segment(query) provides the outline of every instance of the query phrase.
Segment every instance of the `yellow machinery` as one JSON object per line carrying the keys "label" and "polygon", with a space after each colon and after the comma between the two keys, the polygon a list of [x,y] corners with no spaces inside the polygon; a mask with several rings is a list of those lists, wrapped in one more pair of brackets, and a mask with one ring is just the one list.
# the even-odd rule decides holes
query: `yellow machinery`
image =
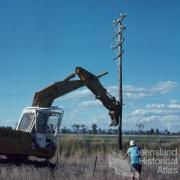
{"label": "yellow machinery", "polygon": [[[23,159],[29,156],[34,156],[42,158],[52,158],[55,154],[57,146],[57,139],[63,115],[63,110],[60,108],[52,106],[54,100],[81,87],[85,86],[94,94],[96,98],[100,100],[105,107],[109,110],[109,114],[111,118],[111,126],[115,126],[118,125],[119,121],[120,105],[118,101],[116,101],[115,97],[112,97],[101,84],[99,80],[100,77],[106,74],[106,73],[96,76],[81,67],[77,67],[74,73],[70,75],[62,81],[57,82],[36,93],[33,100],[32,107],[26,107],[23,111],[17,126],[15,130],[4,129],[0,129],[0,154],[5,155],[9,158],[18,157]],[[77,75],[79,76],[79,80],[70,80]]]}

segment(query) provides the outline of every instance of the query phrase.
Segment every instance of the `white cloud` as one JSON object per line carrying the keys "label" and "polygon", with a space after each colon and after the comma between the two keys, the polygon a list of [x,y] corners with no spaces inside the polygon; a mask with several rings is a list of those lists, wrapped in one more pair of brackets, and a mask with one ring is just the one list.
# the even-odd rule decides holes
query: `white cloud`
{"label": "white cloud", "polygon": [[160,109],[165,107],[165,104],[157,104],[153,103],[155,104],[148,104],[147,103],[146,108],[155,108]]}
{"label": "white cloud", "polygon": [[141,116],[158,115],[180,115],[180,104],[176,103],[162,104],[158,104],[154,103],[152,104],[148,104],[144,107],[146,108],[138,109],[134,110],[131,114],[131,116]]}
{"label": "white cloud", "polygon": [[[130,100],[137,100],[145,97],[149,97],[161,94],[165,94],[168,93],[174,89],[177,85],[177,83],[172,81],[167,81],[163,82],[160,82],[151,87],[138,87],[131,85],[124,85],[123,90],[123,95],[125,99]],[[90,98],[94,98],[94,96],[90,90],[88,89],[84,89],[80,90],[77,90],[63,97],[60,98],[63,99],[70,99],[79,100]],[[118,95],[118,87],[116,86],[107,86],[106,88],[109,93],[113,96],[117,97]],[[86,100],[89,101],[89,100],[90,99]]]}
{"label": "white cloud", "polygon": [[87,107],[90,108],[88,107],[102,106],[102,103],[98,100],[88,100],[90,101],[85,101],[81,102],[79,106],[82,107]]}
{"label": "white cloud", "polygon": [[167,105],[163,104],[159,104],[153,103],[155,104],[148,104],[147,103],[146,108],[151,109],[159,109],[174,110],[180,110],[180,104],[176,103],[170,103]]}
{"label": "white cloud", "polygon": [[146,116],[157,115],[161,115],[159,116],[164,115],[172,115],[176,114],[174,115],[180,114],[180,110],[164,109],[147,109],[149,110],[145,109],[138,109],[134,111],[131,113],[131,116]]}
{"label": "white cloud", "polygon": [[157,92],[161,94],[165,94],[169,92],[177,86],[177,83],[172,81],[167,81],[165,82],[160,82],[153,87],[152,90],[152,91],[157,93]]}
{"label": "white cloud", "polygon": [[136,100],[146,97],[154,96],[160,94],[165,94],[173,90],[177,85],[177,83],[172,81],[168,81],[164,82],[160,82],[151,87],[147,88],[143,87],[137,87],[130,85],[128,85],[124,86],[124,97],[131,100]]}
{"label": "white cloud", "polygon": [[176,109],[180,110],[180,104],[170,104],[169,107],[171,109]]}
{"label": "white cloud", "polygon": [[172,104],[171,102],[167,104],[148,104],[144,107],[146,108],[137,109],[131,112],[130,116],[129,117],[130,121],[136,123],[140,122],[152,127],[152,128],[156,128],[157,127],[161,129],[165,129],[166,128],[172,131],[177,131],[179,130],[180,116],[180,104],[176,103],[178,102]]}

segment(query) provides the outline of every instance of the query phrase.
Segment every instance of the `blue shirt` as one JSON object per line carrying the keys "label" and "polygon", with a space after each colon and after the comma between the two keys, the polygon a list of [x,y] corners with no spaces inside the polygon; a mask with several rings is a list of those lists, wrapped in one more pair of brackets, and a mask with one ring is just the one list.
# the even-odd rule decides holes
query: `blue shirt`
{"label": "blue shirt", "polygon": [[140,148],[136,146],[131,146],[133,147],[128,148],[127,152],[130,157],[131,161],[131,164],[137,164],[135,163],[141,164],[140,149]]}

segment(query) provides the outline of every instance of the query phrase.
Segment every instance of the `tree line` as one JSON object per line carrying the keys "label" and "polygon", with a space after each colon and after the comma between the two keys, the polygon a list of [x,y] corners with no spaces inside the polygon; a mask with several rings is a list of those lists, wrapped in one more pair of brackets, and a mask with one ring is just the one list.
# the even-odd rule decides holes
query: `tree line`
{"label": "tree line", "polygon": [[[117,128],[113,128],[105,129],[98,128],[98,125],[94,123],[93,123],[89,129],[85,124],[73,124],[71,127],[71,128],[64,127],[60,129],[60,132],[63,134],[98,134],[104,134],[117,135],[118,131]],[[127,130],[123,131],[123,134],[128,135],[180,135],[180,131],[178,132],[170,132],[170,131],[166,129],[164,130],[160,130],[157,128],[154,129],[152,128],[148,130],[144,130],[145,127],[144,124],[136,124],[136,130]],[[13,129],[12,127],[8,126],[2,126],[0,129]]]}
{"label": "tree line", "polygon": [[[117,135],[118,131],[116,127],[116,129],[104,129],[98,128],[97,124],[93,123],[89,129],[85,124],[73,124],[70,129],[65,127],[61,128],[61,133],[66,134],[75,134],[79,133],[84,134],[106,134]],[[148,130],[144,130],[145,126],[142,124],[136,124],[136,130],[127,130],[123,131],[123,134],[132,135],[166,135],[180,135],[180,131],[178,132],[170,132],[170,131],[166,129],[164,130],[160,130],[157,128],[154,129],[152,128]]]}

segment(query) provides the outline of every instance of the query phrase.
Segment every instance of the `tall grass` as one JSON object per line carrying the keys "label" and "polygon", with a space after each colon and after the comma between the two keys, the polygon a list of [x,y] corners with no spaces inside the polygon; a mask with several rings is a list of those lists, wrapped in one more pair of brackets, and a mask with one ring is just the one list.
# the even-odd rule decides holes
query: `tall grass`
{"label": "tall grass", "polygon": [[[83,141],[76,137],[63,137],[59,142],[58,152],[59,156],[59,164],[55,169],[52,163],[56,164],[56,157],[50,160],[51,163],[48,163],[43,160],[36,160],[32,159],[28,163],[16,164],[11,163],[3,161],[0,164],[0,180],[42,180],[40,179],[47,180],[53,179],[58,180],[92,180],[90,179],[99,180],[127,180],[131,178],[121,176],[115,173],[114,169],[109,167],[108,162],[108,154],[111,154],[114,150],[114,152],[119,153],[118,147],[116,142],[106,141]],[[146,180],[155,180],[153,179],[162,180],[180,180],[180,174],[170,175],[157,174],[155,166],[148,166],[144,165],[142,173],[142,178]],[[173,149],[178,148],[178,152],[180,152],[180,143],[152,143],[142,142],[138,144],[142,147],[140,148],[153,149],[160,149],[158,148],[167,149]],[[129,141],[123,141],[124,154],[129,146]],[[96,155],[97,159],[96,169],[93,177],[93,173]]]}
{"label": "tall grass", "polygon": [[108,142],[90,141],[84,141],[80,140],[77,138],[69,137],[71,138],[64,138],[60,140],[59,147],[59,154],[66,157],[76,155],[76,156],[78,155],[81,157],[85,157],[97,154],[107,155],[110,152],[119,150],[118,149],[118,147],[116,143],[110,143],[112,142],[106,143]]}
{"label": "tall grass", "polygon": [[[58,150],[60,155],[67,157],[69,156],[78,155],[82,157],[86,157],[91,155],[100,154],[104,155],[105,156],[109,153],[115,152],[119,152],[117,142],[113,141],[102,141],[80,140],[77,135],[73,137],[63,137],[59,142],[59,148]],[[180,151],[180,142],[137,142],[137,143],[141,148],[142,149],[151,149],[153,150],[158,149],[161,147],[163,149],[176,149],[176,147],[179,153]],[[125,140],[127,141],[123,141],[123,152],[125,153],[127,150],[129,146],[129,141]]]}

